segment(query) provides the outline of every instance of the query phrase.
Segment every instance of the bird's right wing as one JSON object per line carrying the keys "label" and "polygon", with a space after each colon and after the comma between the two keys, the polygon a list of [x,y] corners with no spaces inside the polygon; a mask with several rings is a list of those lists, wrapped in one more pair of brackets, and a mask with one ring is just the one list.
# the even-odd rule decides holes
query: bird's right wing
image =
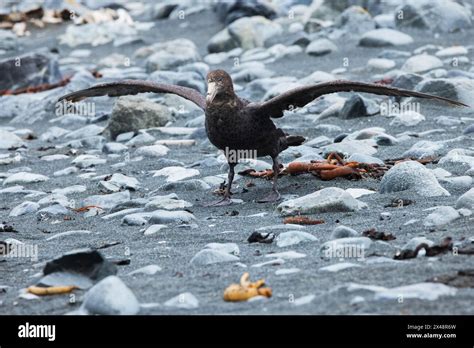
{"label": "bird's right wing", "polygon": [[186,87],[176,85],[155,83],[141,80],[122,80],[124,81],[101,84],[82,90],[70,93],[61,97],[58,101],[63,101],[63,100],[75,102],[89,97],[106,96],[104,95],[114,96],[134,95],[140,93],[152,92],[155,93],[169,93],[177,95],[191,101],[205,111],[206,101],[204,96],[196,90]]}

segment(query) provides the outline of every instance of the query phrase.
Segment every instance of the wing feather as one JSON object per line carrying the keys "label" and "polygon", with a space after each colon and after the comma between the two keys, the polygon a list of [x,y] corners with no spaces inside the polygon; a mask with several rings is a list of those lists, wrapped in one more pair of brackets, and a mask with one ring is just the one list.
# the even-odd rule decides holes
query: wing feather
{"label": "wing feather", "polygon": [[324,83],[296,88],[288,91],[265,102],[261,103],[253,103],[248,106],[254,108],[257,113],[267,117],[278,118],[283,116],[283,112],[293,108],[302,107],[322,95],[340,92],[361,92],[379,95],[406,97],[413,97],[443,101],[456,106],[469,106],[460,102],[446,98],[429,94],[376,84],[338,80]]}
{"label": "wing feather", "polygon": [[177,95],[193,102],[202,109],[205,110],[206,103],[205,98],[202,94],[195,90],[187,87],[175,85],[154,83],[152,82],[140,80],[124,80],[124,81],[101,84],[82,90],[70,93],[61,97],[58,101],[63,101],[63,100],[75,102],[90,97],[104,96],[106,95],[114,97],[116,96],[133,95],[140,93],[145,93],[149,92],[158,93],[169,93]]}

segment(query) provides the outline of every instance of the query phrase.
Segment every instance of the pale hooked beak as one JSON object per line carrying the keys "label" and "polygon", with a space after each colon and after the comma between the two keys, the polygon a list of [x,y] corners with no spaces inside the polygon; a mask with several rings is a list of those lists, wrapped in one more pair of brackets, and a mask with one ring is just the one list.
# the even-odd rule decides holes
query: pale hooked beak
{"label": "pale hooked beak", "polygon": [[206,101],[211,104],[217,94],[217,87],[215,82],[211,82],[209,83],[208,84],[208,89],[206,99]]}

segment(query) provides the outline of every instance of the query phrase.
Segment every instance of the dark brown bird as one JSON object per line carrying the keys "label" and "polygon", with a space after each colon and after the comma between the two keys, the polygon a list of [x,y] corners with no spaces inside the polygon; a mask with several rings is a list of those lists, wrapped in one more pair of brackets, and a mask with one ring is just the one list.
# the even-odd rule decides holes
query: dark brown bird
{"label": "dark brown bird", "polygon": [[283,116],[284,111],[304,106],[322,95],[340,92],[362,92],[380,95],[403,97],[414,97],[438,100],[457,106],[468,106],[460,102],[433,95],[375,84],[339,80],[296,88],[288,91],[265,102],[250,102],[237,96],[234,91],[231,77],[224,70],[215,70],[208,73],[207,77],[208,89],[206,98],[194,89],[175,85],[161,84],[138,80],[129,80],[98,85],[63,96],[58,100],[78,101],[88,97],[104,96],[119,96],[149,92],[175,94],[193,102],[205,111],[205,127],[210,142],[225,153],[229,164],[228,182],[223,199],[206,205],[214,206],[231,204],[231,187],[234,176],[234,169],[241,154],[255,154],[259,156],[271,156],[273,163],[273,184],[272,193],[257,202],[272,202],[280,199],[280,195],[276,187],[279,170],[278,154],[290,146],[297,146],[304,142],[305,137],[288,135],[274,125],[272,118],[279,118]]}

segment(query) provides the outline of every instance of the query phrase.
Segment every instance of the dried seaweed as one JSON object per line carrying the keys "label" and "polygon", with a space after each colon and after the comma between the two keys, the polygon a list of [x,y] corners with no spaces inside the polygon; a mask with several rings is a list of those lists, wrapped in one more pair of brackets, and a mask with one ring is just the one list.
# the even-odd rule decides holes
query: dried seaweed
{"label": "dried seaweed", "polygon": [[386,241],[395,240],[396,238],[393,234],[385,232],[380,232],[375,230],[377,229],[373,228],[362,232],[362,235],[369,238],[373,240],[379,240]]}
{"label": "dried seaweed", "polygon": [[308,225],[314,225],[321,224],[325,223],[325,221],[320,219],[312,219],[308,217],[302,216],[292,216],[284,219],[284,224],[289,224]]}

